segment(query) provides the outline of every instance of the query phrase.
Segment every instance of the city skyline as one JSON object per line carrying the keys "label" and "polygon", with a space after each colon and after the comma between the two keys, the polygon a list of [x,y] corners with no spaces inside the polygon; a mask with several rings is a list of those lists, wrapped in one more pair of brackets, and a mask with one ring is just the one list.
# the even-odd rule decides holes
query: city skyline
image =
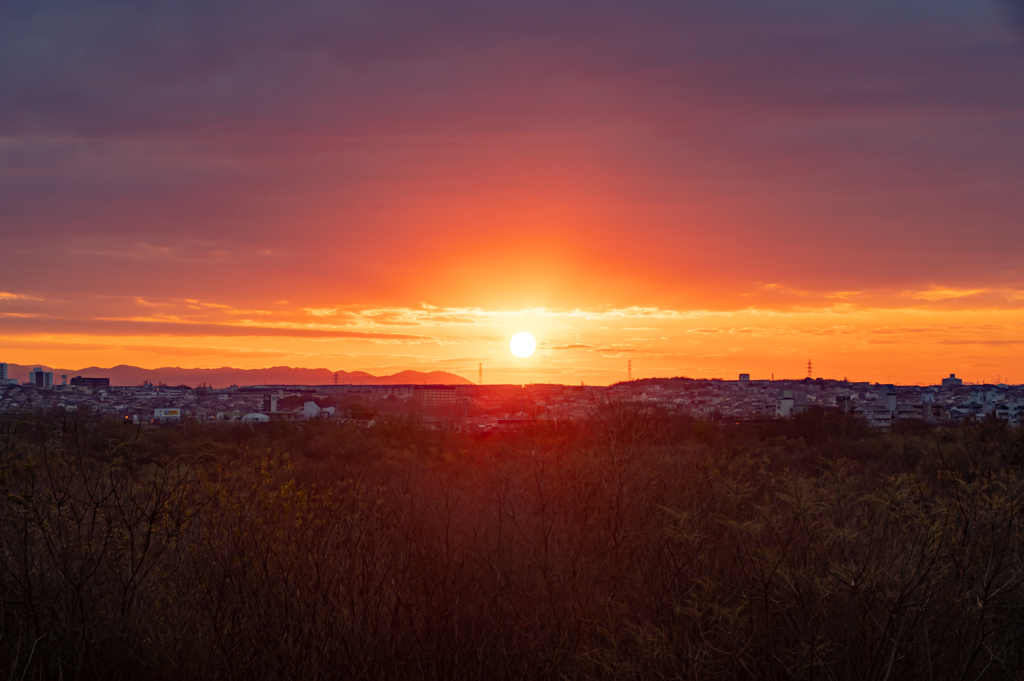
{"label": "city skyline", "polygon": [[[428,385],[433,384],[468,385],[575,385],[555,381],[502,383],[484,381],[482,365],[478,369],[477,381],[451,372],[405,370],[389,375],[377,375],[362,371],[350,372],[340,369],[280,366],[245,369],[227,366],[191,368],[172,366],[149,368],[126,365],[107,367],[92,366],[72,369],[41,363],[19,364],[0,361],[0,385],[34,385],[34,374],[40,371],[50,374],[50,385],[67,387],[69,378],[106,379],[114,386],[129,387],[147,384],[186,385],[190,387],[224,388],[233,386],[292,385],[324,386],[329,385]],[[771,375],[767,377],[740,373],[737,377],[633,376],[631,361],[627,361],[625,376],[606,384],[579,382],[583,385],[599,386],[639,384],[645,382],[663,380],[680,380],[768,383],[795,383],[814,381],[864,386],[890,385],[925,388],[950,385],[965,386],[997,386],[1012,385],[998,375],[989,380],[974,381],[952,373],[919,383],[906,383],[812,374],[809,367],[806,376]]]}

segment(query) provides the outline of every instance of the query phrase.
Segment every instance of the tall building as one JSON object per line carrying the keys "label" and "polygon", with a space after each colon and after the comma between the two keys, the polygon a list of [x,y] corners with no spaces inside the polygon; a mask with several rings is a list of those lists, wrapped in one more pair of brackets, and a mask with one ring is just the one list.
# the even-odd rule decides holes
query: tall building
{"label": "tall building", "polygon": [[8,373],[9,369],[7,363],[0,363],[0,386],[10,384],[17,385],[17,380],[9,378],[9,374]]}
{"label": "tall building", "polygon": [[44,372],[41,367],[34,367],[29,374],[29,385],[40,388],[53,388],[53,372]]}

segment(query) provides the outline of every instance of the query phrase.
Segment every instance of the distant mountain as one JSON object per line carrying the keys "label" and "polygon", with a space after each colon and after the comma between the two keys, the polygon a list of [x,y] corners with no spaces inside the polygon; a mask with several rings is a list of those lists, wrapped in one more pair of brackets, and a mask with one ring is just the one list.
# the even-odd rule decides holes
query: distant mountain
{"label": "distant mountain", "polygon": [[[45,371],[54,371],[54,384],[61,384],[61,374],[67,374],[69,380],[74,376],[110,378],[111,385],[133,386],[148,381],[154,384],[181,385],[197,386],[201,384],[217,388],[240,385],[294,384],[317,385],[333,384],[335,372],[325,369],[294,368],[283,366],[258,369],[240,369],[228,367],[203,369],[185,369],[177,367],[167,367],[148,369],[125,365],[120,365],[110,368],[90,367],[74,370],[42,366]],[[408,370],[391,375],[377,376],[361,371],[337,371],[338,384],[388,385],[397,384],[436,384],[467,385],[473,383],[458,375],[442,371],[424,372]],[[27,381],[30,369],[37,365],[23,365],[8,363],[9,378]]]}

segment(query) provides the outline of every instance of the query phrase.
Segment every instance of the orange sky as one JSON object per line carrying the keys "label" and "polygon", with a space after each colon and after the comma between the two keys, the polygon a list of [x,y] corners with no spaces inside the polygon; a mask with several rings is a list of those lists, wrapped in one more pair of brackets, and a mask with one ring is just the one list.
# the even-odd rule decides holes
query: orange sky
{"label": "orange sky", "polygon": [[[886,309],[837,300],[830,306],[751,307],[734,310],[675,310],[664,308],[629,308],[493,310],[428,306],[377,308],[347,306],[296,309],[293,302],[281,301],[261,309],[243,309],[200,300],[107,300],[104,304],[131,314],[54,322],[31,316],[6,319],[5,360],[26,364],[36,362],[41,353],[55,366],[116,365],[204,367],[227,365],[246,368],[279,365],[358,369],[382,375],[408,368],[448,370],[475,379],[478,365],[483,363],[486,382],[566,382],[609,383],[625,378],[627,360],[632,360],[634,377],[689,376],[734,378],[741,372],[760,378],[802,377],[811,358],[815,376],[927,384],[952,371],[969,381],[1022,381],[1020,354],[1024,325],[1017,309],[953,309],[950,299],[928,300],[938,295],[952,296],[962,292],[930,291],[904,293],[905,307]],[[508,352],[508,338],[523,329],[537,337],[539,348],[533,358],[517,359]],[[54,305],[45,301],[5,299],[9,306],[29,309]]]}
{"label": "orange sky", "polygon": [[[1019,26],[995,4],[794,2],[771,9],[749,0],[726,9],[695,3],[538,3],[507,5],[347,2],[282,9],[194,3],[50,8],[10,3],[0,12],[0,116],[0,361],[57,366],[299,366],[390,373],[404,369],[445,369],[473,379],[481,362],[486,382],[612,382],[624,379],[629,359],[637,376],[802,377],[811,358],[816,376],[927,384],[953,372],[969,381],[1024,381],[1024,50]],[[539,351],[526,361],[510,356],[507,339],[522,329],[538,337]]]}

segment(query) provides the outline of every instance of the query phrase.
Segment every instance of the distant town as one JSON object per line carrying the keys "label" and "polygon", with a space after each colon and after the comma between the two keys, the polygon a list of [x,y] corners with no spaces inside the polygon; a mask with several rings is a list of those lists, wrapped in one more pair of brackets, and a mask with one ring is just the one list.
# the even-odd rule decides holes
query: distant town
{"label": "distant town", "polygon": [[953,374],[927,386],[884,384],[815,378],[796,380],[752,380],[748,374],[740,374],[736,380],[675,378],[637,380],[606,386],[545,384],[375,385],[341,384],[315,385],[250,385],[219,388],[144,383],[136,386],[112,386],[109,378],[61,375],[56,382],[53,373],[38,367],[30,371],[26,382],[8,378],[8,365],[0,362],[0,413],[85,409],[136,424],[171,424],[185,421],[258,423],[322,419],[346,421],[364,427],[374,427],[381,416],[415,414],[427,426],[443,423],[467,431],[483,431],[519,427],[533,422],[587,419],[602,403],[629,402],[712,420],[737,420],[791,418],[807,410],[836,410],[865,420],[870,427],[886,431],[903,420],[936,423],[992,418],[1020,426],[1024,407],[1024,386],[1001,384],[967,385]]}

